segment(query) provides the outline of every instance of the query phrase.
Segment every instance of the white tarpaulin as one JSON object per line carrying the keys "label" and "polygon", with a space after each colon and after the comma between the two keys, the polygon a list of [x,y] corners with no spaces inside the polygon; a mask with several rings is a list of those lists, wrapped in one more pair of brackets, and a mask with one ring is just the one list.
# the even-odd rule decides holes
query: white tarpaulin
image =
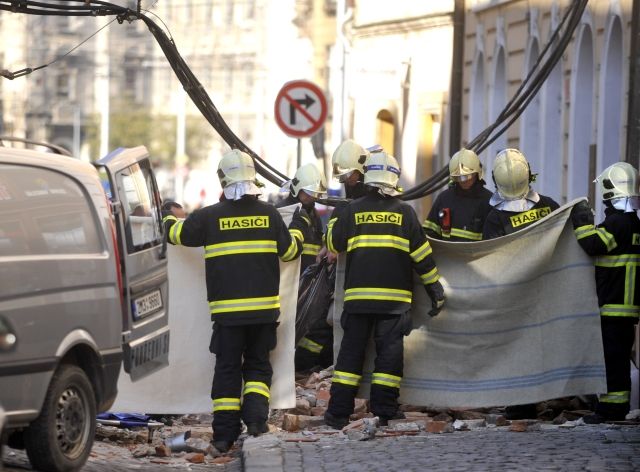
{"label": "white tarpaulin", "polygon": [[[478,407],[526,403],[573,395],[606,392],[605,370],[592,260],[582,251],[575,238],[569,215],[575,201],[562,207],[546,218],[518,232],[495,240],[467,243],[455,243],[431,240],[433,251],[447,298],[446,308],[434,319],[426,315],[432,304],[416,277],[412,314],[414,330],[405,340],[404,376],[401,388],[401,402],[438,407]],[[342,305],[344,270],[337,270],[334,321],[335,344],[338,348],[342,335],[339,321]],[[372,370],[373,346],[371,342],[367,353],[362,394],[366,394]]]}
{"label": "white tarpaulin", "polygon": [[[169,323],[171,332],[169,358],[169,366],[134,383],[122,370],[118,384],[119,393],[111,411],[124,412],[179,414],[210,412],[212,408],[210,393],[216,357],[208,351],[212,329],[206,294],[203,248],[176,247],[168,245],[169,282]],[[280,287],[281,307],[280,324],[277,331],[278,345],[270,355],[274,373],[272,381],[270,407],[279,409],[295,407],[294,353],[295,349],[295,320],[300,264],[299,258],[292,262],[280,263],[281,273]],[[297,205],[279,209],[287,225]]]}

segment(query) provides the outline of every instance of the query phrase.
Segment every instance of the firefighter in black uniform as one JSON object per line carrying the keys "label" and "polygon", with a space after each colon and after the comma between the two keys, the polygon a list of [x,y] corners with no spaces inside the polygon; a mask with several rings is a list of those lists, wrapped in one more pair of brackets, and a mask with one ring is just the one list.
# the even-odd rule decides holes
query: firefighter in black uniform
{"label": "firefighter in black uniform", "polygon": [[[492,176],[497,189],[490,199],[492,209],[487,216],[483,229],[483,239],[491,239],[513,233],[526,227],[543,218],[560,206],[552,199],[539,194],[531,188],[530,184],[535,178],[525,157],[519,150],[510,148],[499,152],[494,161]],[[536,404],[511,405],[506,408],[505,417],[511,420],[537,418]]]}
{"label": "firefighter in black uniform", "polygon": [[301,263],[300,273],[302,274],[307,267],[315,262],[323,244],[323,238],[322,223],[315,209],[315,202],[318,198],[322,198],[326,197],[326,182],[322,174],[315,165],[310,163],[302,166],[297,170],[292,180],[286,184],[290,191],[288,196],[276,205],[279,208],[300,203],[310,218],[310,224],[304,233],[304,242]]}
{"label": "firefighter in black uniform", "polygon": [[217,356],[212,387],[214,446],[222,452],[226,452],[240,435],[242,418],[250,435],[258,435],[268,430],[267,426],[272,370],[268,354],[276,346],[276,330],[280,307],[279,288],[279,258],[284,261],[294,260],[302,252],[303,233],[307,224],[303,210],[295,214],[288,230],[278,211],[273,206],[256,199],[260,192],[257,185],[254,163],[249,155],[238,150],[232,150],[224,154],[218,166],[218,175],[226,198],[218,203],[195,211],[184,220],[168,215],[164,217],[169,243],[193,247],[204,246],[207,293],[211,317],[214,322],[210,350]]}
{"label": "firefighter in black uniform", "polygon": [[384,152],[372,152],[365,165],[364,182],[368,187],[365,196],[350,202],[328,230],[326,239],[329,251],[347,253],[345,280],[344,310],[341,321],[344,333],[333,376],[330,401],[325,416],[326,425],[339,429],[347,425],[354,408],[354,400],[361,380],[366,344],[372,332],[377,349],[370,396],[371,411],[380,418],[382,424],[393,418],[400,417],[397,400],[403,373],[403,338],[411,329],[410,311],[413,285],[413,268],[418,273],[432,302],[432,309],[429,314],[434,316],[441,310],[445,300],[443,288],[439,281],[439,273],[431,255],[432,251],[413,208],[395,197],[399,194],[397,185],[400,172],[396,159]]}
{"label": "firefighter in black uniform", "polygon": [[491,193],[484,185],[482,164],[475,152],[467,149],[462,149],[454,154],[449,163],[449,169],[451,181],[448,189],[438,195],[423,225],[424,230],[429,237],[450,241],[460,241],[465,242],[481,240],[484,221],[491,208],[489,204]]}
{"label": "firefighter in black uniform", "polygon": [[493,179],[497,189],[490,199],[490,205],[493,207],[487,216],[483,228],[483,239],[491,239],[513,233],[524,228],[546,216],[559,207],[557,203],[549,197],[539,194],[531,188],[530,184],[535,178],[525,157],[519,150],[510,148],[499,152],[494,161],[493,168]]}
{"label": "firefighter in black uniform", "polygon": [[595,256],[595,269],[596,287],[600,311],[608,393],[600,395],[595,413],[583,417],[584,423],[595,424],[605,421],[624,420],[630,408],[630,396],[631,386],[629,361],[635,336],[635,327],[640,311],[640,279],[636,274],[640,256],[640,220],[636,211],[640,208],[640,198],[638,192],[638,174],[636,169],[628,163],[620,162],[609,167],[596,179],[605,207],[605,220],[595,227],[593,213],[585,201],[574,206],[571,216],[578,242],[588,255]]}
{"label": "firefighter in black uniform", "polygon": [[[290,191],[289,196],[276,206],[281,207],[300,203],[310,218],[310,224],[304,233],[304,242],[301,260],[301,275],[310,264],[314,264],[323,246],[323,238],[322,223],[315,209],[315,200],[326,196],[326,182],[322,174],[315,165],[310,163],[302,166],[297,170],[293,179],[287,184]],[[315,322],[297,344],[295,354],[295,371],[302,371],[317,366],[324,368],[333,364],[333,327],[327,323],[325,315]]]}

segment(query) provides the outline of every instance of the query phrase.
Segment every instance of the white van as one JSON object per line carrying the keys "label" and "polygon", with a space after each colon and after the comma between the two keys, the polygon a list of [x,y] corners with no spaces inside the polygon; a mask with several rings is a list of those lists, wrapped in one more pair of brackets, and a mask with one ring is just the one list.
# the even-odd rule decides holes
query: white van
{"label": "white van", "polygon": [[[70,157],[40,150],[21,149],[1,145],[0,150],[0,317],[10,329],[15,344],[0,352],[0,402],[5,414],[3,439],[14,447],[23,445],[34,468],[55,471],[77,470],[85,463],[92,447],[97,413],[108,410],[115,400],[121,366],[134,381],[167,365],[169,348],[167,263],[158,191],[147,151],[144,147],[117,150],[92,165]],[[2,144],[22,140],[0,138]]]}

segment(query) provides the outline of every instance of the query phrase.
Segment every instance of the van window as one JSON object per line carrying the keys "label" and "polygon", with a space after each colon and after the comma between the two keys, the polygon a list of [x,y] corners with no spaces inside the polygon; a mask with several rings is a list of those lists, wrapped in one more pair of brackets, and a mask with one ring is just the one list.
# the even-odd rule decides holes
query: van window
{"label": "van window", "polygon": [[103,247],[98,231],[98,221],[88,196],[74,179],[51,170],[21,165],[0,164],[0,257],[16,256],[102,253]]}
{"label": "van window", "polygon": [[122,201],[123,209],[125,214],[127,247],[130,253],[146,249],[161,242],[162,234],[160,212],[155,197],[156,193],[148,161],[144,161],[133,165],[119,172],[116,177]]}

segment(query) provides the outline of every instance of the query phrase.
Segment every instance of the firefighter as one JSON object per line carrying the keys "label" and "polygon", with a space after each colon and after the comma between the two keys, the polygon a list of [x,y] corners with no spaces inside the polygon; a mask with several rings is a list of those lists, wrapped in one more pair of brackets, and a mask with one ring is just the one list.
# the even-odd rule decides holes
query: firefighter
{"label": "firefighter", "polygon": [[332,155],[333,173],[333,177],[345,185],[345,191],[347,199],[355,199],[365,194],[365,188],[363,183],[364,177],[364,164],[370,153],[368,151],[351,139],[347,139],[338,146]]}
{"label": "firefighter", "polygon": [[[483,239],[491,239],[513,233],[526,227],[543,218],[559,207],[557,203],[549,197],[536,193],[529,184],[535,180],[535,175],[531,173],[529,163],[523,154],[517,149],[508,148],[498,153],[494,161],[492,176],[497,189],[490,199],[491,210],[486,218],[483,229]],[[525,419],[537,419],[536,403],[519,405],[508,406],[505,411],[505,417],[510,420]]]}
{"label": "firefighter", "polygon": [[631,386],[629,362],[635,335],[635,328],[640,310],[640,279],[635,275],[640,257],[640,220],[636,212],[640,207],[640,197],[638,193],[638,172],[631,164],[619,162],[607,167],[596,180],[605,208],[605,220],[595,227],[593,213],[587,202],[583,200],[572,209],[571,217],[577,239],[582,248],[591,256],[596,256],[595,265],[596,290],[599,304],[607,383],[607,393],[600,395],[594,414],[583,417],[584,423],[595,424],[605,421],[624,420],[630,408],[630,396]]}
{"label": "firefighter", "polygon": [[[322,223],[315,209],[315,200],[326,196],[326,182],[323,175],[314,164],[306,164],[297,169],[293,179],[288,184],[290,192],[288,197],[279,203],[278,207],[287,206],[301,203],[310,218],[310,226],[304,231],[304,242],[301,260],[301,275],[307,267],[314,263],[323,246],[323,238]],[[308,332],[301,338],[296,347],[295,354],[295,371],[304,371],[316,366],[324,368],[333,363],[333,328],[327,323],[326,316],[322,317],[312,324]]]}
{"label": "firefighter", "polygon": [[315,165],[310,163],[304,165],[297,169],[293,179],[287,183],[289,190],[289,196],[277,204],[277,207],[281,207],[288,206],[300,203],[310,218],[310,224],[306,230],[304,236],[304,241],[303,252],[301,258],[301,274],[310,265],[316,262],[316,258],[320,252],[323,244],[322,239],[323,234],[322,227],[322,223],[315,209],[315,201],[319,198],[325,198],[327,189],[325,178]]}
{"label": "firefighter", "polygon": [[280,307],[279,290],[279,258],[284,261],[294,260],[301,253],[306,225],[304,209],[295,214],[288,230],[279,213],[273,206],[259,200],[260,191],[252,157],[239,150],[231,150],[223,155],[217,170],[225,199],[216,204],[196,210],[183,220],[169,214],[163,218],[167,231],[168,241],[172,244],[204,248],[207,294],[213,327],[210,350],[217,356],[212,388],[214,445],[220,452],[227,452],[241,433],[241,418],[247,426],[248,434],[256,436],[267,431],[272,368],[269,359],[269,352],[276,346],[276,330]]}
{"label": "firefighter", "polygon": [[484,185],[482,164],[475,152],[463,148],[452,156],[449,165],[450,184],[448,189],[438,195],[423,226],[427,235],[434,238],[451,241],[478,241],[482,239],[482,231],[485,219],[491,208],[489,201],[492,194]]}
{"label": "firefighter", "polygon": [[529,163],[525,157],[519,150],[510,148],[498,153],[494,161],[492,174],[496,189],[489,202],[492,207],[486,218],[483,228],[483,239],[491,239],[513,233],[524,228],[546,216],[559,207],[557,203],[549,197],[537,193],[529,184],[535,180],[536,175],[531,173]]}
{"label": "firefighter", "polygon": [[400,192],[397,185],[401,171],[395,158],[384,152],[372,152],[364,168],[364,183],[367,187],[365,195],[349,203],[328,230],[326,239],[329,250],[336,253],[346,251],[346,260],[344,310],[341,319],[344,334],[334,372],[331,390],[331,398],[325,416],[326,424],[337,429],[345,427],[354,408],[354,401],[362,376],[365,349],[372,332],[376,348],[375,368],[372,376],[370,402],[372,411],[384,425],[389,419],[403,417],[398,410],[399,389],[403,373],[403,338],[411,329],[410,312],[413,284],[413,268],[418,273],[432,302],[431,316],[437,315],[446,301],[436,265],[431,255],[432,251],[413,208],[396,197]]}

